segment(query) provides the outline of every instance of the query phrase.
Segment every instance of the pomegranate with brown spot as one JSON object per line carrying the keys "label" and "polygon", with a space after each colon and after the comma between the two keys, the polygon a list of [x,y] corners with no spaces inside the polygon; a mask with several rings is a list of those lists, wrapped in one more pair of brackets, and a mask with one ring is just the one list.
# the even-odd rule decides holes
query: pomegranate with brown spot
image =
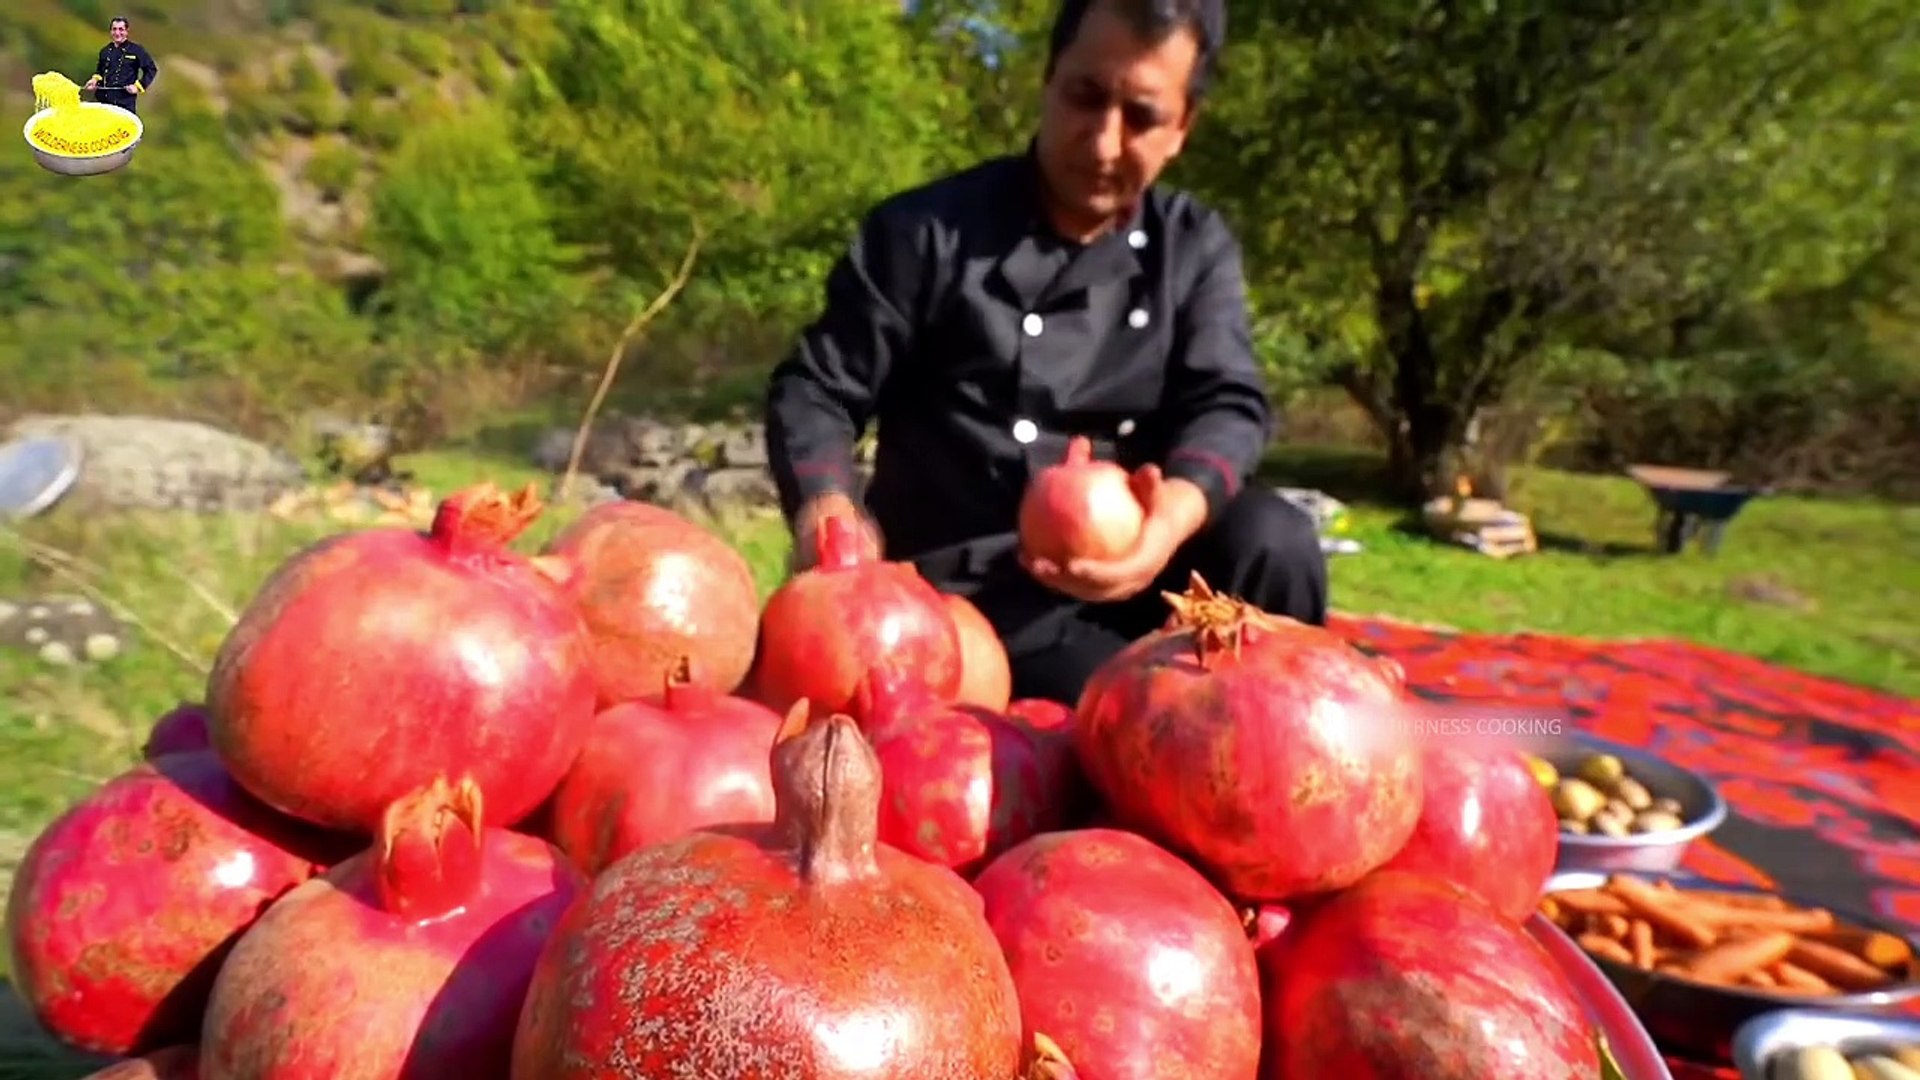
{"label": "pomegranate with brown spot", "polygon": [[1094,673],[1078,703],[1075,730],[1079,756],[1090,780],[1116,818],[1186,856],[1229,895],[1242,902],[1274,901],[1346,887],[1393,856],[1412,834],[1422,808],[1420,742],[1404,722],[1405,695],[1372,660],[1326,629],[1298,623],[1213,591],[1196,574],[1187,594],[1166,594],[1176,613],[1169,626],[1129,645]]}
{"label": "pomegranate with brown spot", "polygon": [[916,856],[968,876],[996,854],[1036,833],[1059,825],[1060,812],[1056,794],[1045,787],[1041,752],[1034,737],[1023,725],[983,709],[945,702],[897,666],[884,661],[870,670],[858,693],[861,726],[881,767],[882,783],[878,839]]}
{"label": "pomegranate with brown spot", "polygon": [[575,865],[591,878],[628,853],[710,825],[771,821],[775,812],[767,749],[781,726],[781,716],[753,701],[721,693],[702,684],[691,661],[685,658],[651,697],[606,709],[597,716],[585,747],[556,792],[552,805],[552,837]]}
{"label": "pomegranate with brown spot", "polygon": [[629,501],[614,501],[590,508],[553,538],[544,551],[570,564],[569,591],[581,608],[592,636],[594,675],[602,708],[652,695],[690,656],[693,674],[702,686],[731,694],[739,687],[753,661],[760,606],[759,593],[747,561],[716,534],[665,508]]}
{"label": "pomegranate with brown spot", "polygon": [[236,784],[212,753],[204,752],[160,756],[106,782],[49,824],[30,846],[13,879],[6,917],[13,986],[45,1030],[72,1047],[103,1054],[135,1054],[194,1040],[218,965],[241,933],[267,906],[355,844],[284,817],[255,801]]}
{"label": "pomegranate with brown spot", "polygon": [[855,690],[869,668],[884,657],[911,670],[937,694],[951,700],[961,687],[962,661],[959,631],[940,593],[909,563],[884,561],[870,557],[857,526],[845,517],[827,515],[815,530],[816,564],[788,580],[769,597],[763,612],[753,683],[756,697],[783,715],[797,700],[809,699],[822,716],[837,713],[857,717]]}
{"label": "pomegranate with brown spot", "polygon": [[1582,1003],[1547,953],[1529,935],[1482,900],[1446,880],[1401,871],[1380,871],[1315,907],[1286,938],[1287,948],[1263,960],[1271,988],[1265,1002],[1265,1036],[1271,1047],[1261,1080],[1484,1080],[1491,1077],[1525,1077],[1529,1080],[1592,1080],[1601,1075],[1596,1035]]}
{"label": "pomegranate with brown spot", "polygon": [[1044,834],[1027,840],[990,863],[973,882],[1013,974],[1029,1036],[1045,1035],[1084,1080],[1256,1080],[1261,1034],[1260,989],[1255,953],[1241,919],[1227,899],[1185,862],[1136,834],[1113,830],[1092,829]]}
{"label": "pomegranate with brown spot", "polygon": [[254,596],[219,651],[209,682],[207,705],[214,744],[238,781],[270,805],[313,822],[371,833],[390,804],[428,785],[435,776],[472,774],[497,825],[517,823],[547,798],[580,749],[595,709],[587,630],[576,608],[546,572],[508,547],[542,510],[531,486],[512,498],[483,484],[454,493],[441,502],[429,533],[379,527],[326,538],[287,559]]}
{"label": "pomegranate with brown spot", "polygon": [[513,1076],[519,1080],[610,1080],[639,1077],[754,1077],[766,1080],[1008,1080],[1024,1063],[1019,1006],[1010,974],[972,891],[952,872],[914,858],[876,839],[881,786],[880,765],[852,719],[836,715],[809,722],[809,704],[801,700],[791,711],[771,756],[778,810],[772,825],[698,832],[636,853],[610,867],[565,917],[541,959],[515,1038]]}
{"label": "pomegranate with brown spot", "polygon": [[220,970],[205,1016],[201,1069],[206,1080],[485,1080],[506,1077],[514,1024],[540,949],[584,881],[551,845],[507,829],[484,827],[480,790],[470,779],[453,786],[438,777],[432,785],[390,807],[372,847],[281,898],[242,938]]}

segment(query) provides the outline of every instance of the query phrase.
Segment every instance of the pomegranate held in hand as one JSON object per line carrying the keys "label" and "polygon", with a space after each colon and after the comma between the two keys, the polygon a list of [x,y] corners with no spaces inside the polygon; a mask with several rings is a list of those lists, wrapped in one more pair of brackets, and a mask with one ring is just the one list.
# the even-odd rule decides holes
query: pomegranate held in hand
{"label": "pomegranate held in hand", "polygon": [[1062,566],[1079,559],[1108,560],[1131,552],[1145,523],[1145,511],[1134,491],[1130,473],[1117,463],[1093,459],[1091,441],[1082,435],[1070,438],[1064,462],[1042,469],[1028,484],[1018,510],[1019,547],[1029,556]]}
{"label": "pomegranate held in hand", "polygon": [[1330,1077],[1342,1080],[1484,1080],[1491,1077],[1525,1077],[1529,1080],[1593,1080],[1601,1074],[1595,1033],[1582,1004],[1548,955],[1532,938],[1477,897],[1444,880],[1398,871],[1380,871],[1314,909],[1281,955],[1265,1005],[1269,1057],[1262,1080]]}
{"label": "pomegranate held in hand", "polygon": [[752,665],[760,606],[758,590],[746,560],[718,536],[671,510],[635,502],[616,500],[590,508],[551,541],[544,552],[569,564],[568,589],[579,605],[592,636],[594,674],[602,708],[653,694],[688,656],[701,686],[734,693]]}
{"label": "pomegranate held in hand", "polygon": [[942,594],[959,636],[962,674],[955,700],[962,704],[973,705],[996,712],[1004,712],[1009,704],[1011,689],[1010,663],[1004,645],[993,626],[970,600],[957,594]]}
{"label": "pomegranate held in hand", "polygon": [[1260,984],[1253,948],[1241,919],[1228,901],[1190,866],[1136,834],[1111,830],[1080,830],[1039,835],[1006,852],[984,869],[973,883],[985,902],[986,916],[1008,960],[1021,1001],[1026,1031],[1048,1036],[1086,1080],[1254,1080],[1260,1056]]}
{"label": "pomegranate held in hand", "polygon": [[884,657],[912,671],[937,695],[952,700],[961,685],[963,663],[958,629],[941,595],[911,564],[870,559],[863,551],[856,524],[842,515],[823,516],[814,534],[819,558],[813,567],[790,578],[769,597],[761,619],[759,649],[753,679],[757,698],[783,714],[798,700],[807,699],[823,714],[852,714],[856,687],[869,668]]}
{"label": "pomegranate held in hand", "polygon": [[868,1080],[876,1077],[1008,1080],[1023,1062],[1019,1006],[1005,961],[980,913],[980,899],[949,871],[913,858],[875,839],[881,784],[879,765],[854,722],[839,714],[808,723],[809,704],[796,702],[772,756],[779,813],[771,826],[697,833],[635,853],[609,868],[565,917],[542,956],[514,1041],[513,1076],[519,1080],[610,1080],[632,1077],[765,1075],[800,1080]]}
{"label": "pomegranate held in hand", "polygon": [[507,546],[540,512],[531,486],[513,499],[483,485],[456,492],[441,503],[428,534],[385,527],[328,537],[294,555],[261,587],[223,644],[211,675],[207,702],[214,743],[238,781],[268,804],[313,822],[370,833],[388,805],[443,775],[473,774],[497,823],[510,824],[527,816],[547,797],[576,756],[593,716],[595,698],[586,625],[558,585]]}
{"label": "pomegranate held in hand", "polygon": [[557,790],[552,806],[552,836],[563,852],[590,878],[631,852],[709,825],[772,821],[774,800],[767,749],[781,726],[781,716],[757,703],[702,687],[692,664],[684,660],[679,669],[664,678],[664,687],[648,698],[609,708],[597,716],[585,747]]}
{"label": "pomegranate held in hand", "polygon": [[1429,740],[1423,754],[1423,808],[1413,836],[1385,867],[1426,873],[1449,880],[1482,897],[1511,922],[1522,923],[1535,911],[1556,862],[1560,836],[1557,817],[1547,791],[1537,782],[1519,752],[1509,747],[1470,740]]}
{"label": "pomegranate held in hand", "polygon": [[471,780],[453,786],[438,778],[431,786],[392,805],[372,848],[299,887],[269,909],[239,942],[218,974],[205,1019],[201,1068],[206,1080],[486,1080],[508,1076],[509,1043],[534,965],[553,926],[584,882],[547,843],[503,828],[483,828],[482,797]]}
{"label": "pomegranate held in hand", "polygon": [[1088,778],[1118,819],[1192,858],[1208,877],[1240,902],[1255,903],[1345,887],[1391,858],[1410,837],[1421,810],[1420,744],[1403,721],[1404,696],[1376,663],[1331,632],[1266,613],[1232,597],[1215,594],[1196,574],[1188,594],[1167,596],[1176,610],[1171,625],[1128,646],[1093,673],[1077,706],[1076,743]]}
{"label": "pomegranate held in hand", "polygon": [[944,702],[894,665],[882,662],[870,670],[858,693],[863,728],[883,776],[877,837],[905,852],[966,875],[1006,848],[1058,823],[1055,795],[1045,787],[1039,746],[1023,725],[982,709]]}
{"label": "pomegranate held in hand", "polygon": [[142,759],[151,760],[172,753],[205,751],[212,748],[207,716],[204,706],[197,703],[183,703],[160,717],[155,722],[142,749]]}
{"label": "pomegranate held in hand", "polygon": [[343,841],[276,814],[244,793],[210,752],[164,755],[108,781],[49,824],[30,847],[15,876],[6,912],[12,983],[40,1023],[61,1042],[96,1054],[134,1054],[194,1040],[220,958],[264,907],[313,875],[316,864],[337,856]]}

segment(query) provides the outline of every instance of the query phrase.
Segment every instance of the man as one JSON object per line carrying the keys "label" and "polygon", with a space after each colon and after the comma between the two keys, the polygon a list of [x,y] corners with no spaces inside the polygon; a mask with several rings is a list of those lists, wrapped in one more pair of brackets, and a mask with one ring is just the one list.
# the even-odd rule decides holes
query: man
{"label": "man", "polygon": [[[1074,703],[1092,670],[1168,617],[1161,590],[1184,590],[1190,572],[1265,609],[1319,625],[1326,619],[1326,567],[1309,516],[1248,479],[1269,438],[1270,412],[1251,347],[1239,249],[1221,218],[1186,195],[1154,186],[1187,138],[1224,36],[1223,0],[1065,0],[1053,27],[1039,130],[1025,154],[993,160],[887,200],[872,212],[827,280],[825,309],[771,376],[766,409],[771,463],[802,567],[810,560],[813,531],[823,516],[858,514],[852,447],[870,421],[877,424],[877,453],[863,521],[890,558],[909,559],[939,588],[972,597],[1008,646],[1016,695]],[[1116,560],[1059,566],[1022,562],[1015,536],[1018,503],[1029,476],[1060,460],[1073,434],[1132,469],[1148,522],[1134,551]]]}
{"label": "man", "polygon": [[130,26],[126,17],[115,17],[110,21],[109,42],[98,54],[95,72],[86,84],[86,88],[96,90],[96,101],[137,113],[137,96],[150,91],[157,77],[157,66],[145,47],[129,40]]}

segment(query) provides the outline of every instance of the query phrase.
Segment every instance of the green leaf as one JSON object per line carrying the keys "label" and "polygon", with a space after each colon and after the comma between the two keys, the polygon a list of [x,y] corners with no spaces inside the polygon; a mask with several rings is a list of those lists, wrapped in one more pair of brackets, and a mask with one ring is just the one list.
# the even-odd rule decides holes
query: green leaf
{"label": "green leaf", "polygon": [[1625,1076],[1619,1067],[1611,1052],[1604,1034],[1596,1034],[1596,1039],[1601,1065],[1600,1080],[1626,1080]]}

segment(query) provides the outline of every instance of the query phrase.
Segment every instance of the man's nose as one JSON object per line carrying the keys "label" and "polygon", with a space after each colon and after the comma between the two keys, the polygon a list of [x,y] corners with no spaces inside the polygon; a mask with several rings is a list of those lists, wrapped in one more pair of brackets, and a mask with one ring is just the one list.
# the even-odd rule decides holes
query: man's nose
{"label": "man's nose", "polygon": [[1096,156],[1102,163],[1110,163],[1116,161],[1121,157],[1124,146],[1124,123],[1118,109],[1110,109],[1103,112],[1098,120],[1093,142],[1093,149]]}

